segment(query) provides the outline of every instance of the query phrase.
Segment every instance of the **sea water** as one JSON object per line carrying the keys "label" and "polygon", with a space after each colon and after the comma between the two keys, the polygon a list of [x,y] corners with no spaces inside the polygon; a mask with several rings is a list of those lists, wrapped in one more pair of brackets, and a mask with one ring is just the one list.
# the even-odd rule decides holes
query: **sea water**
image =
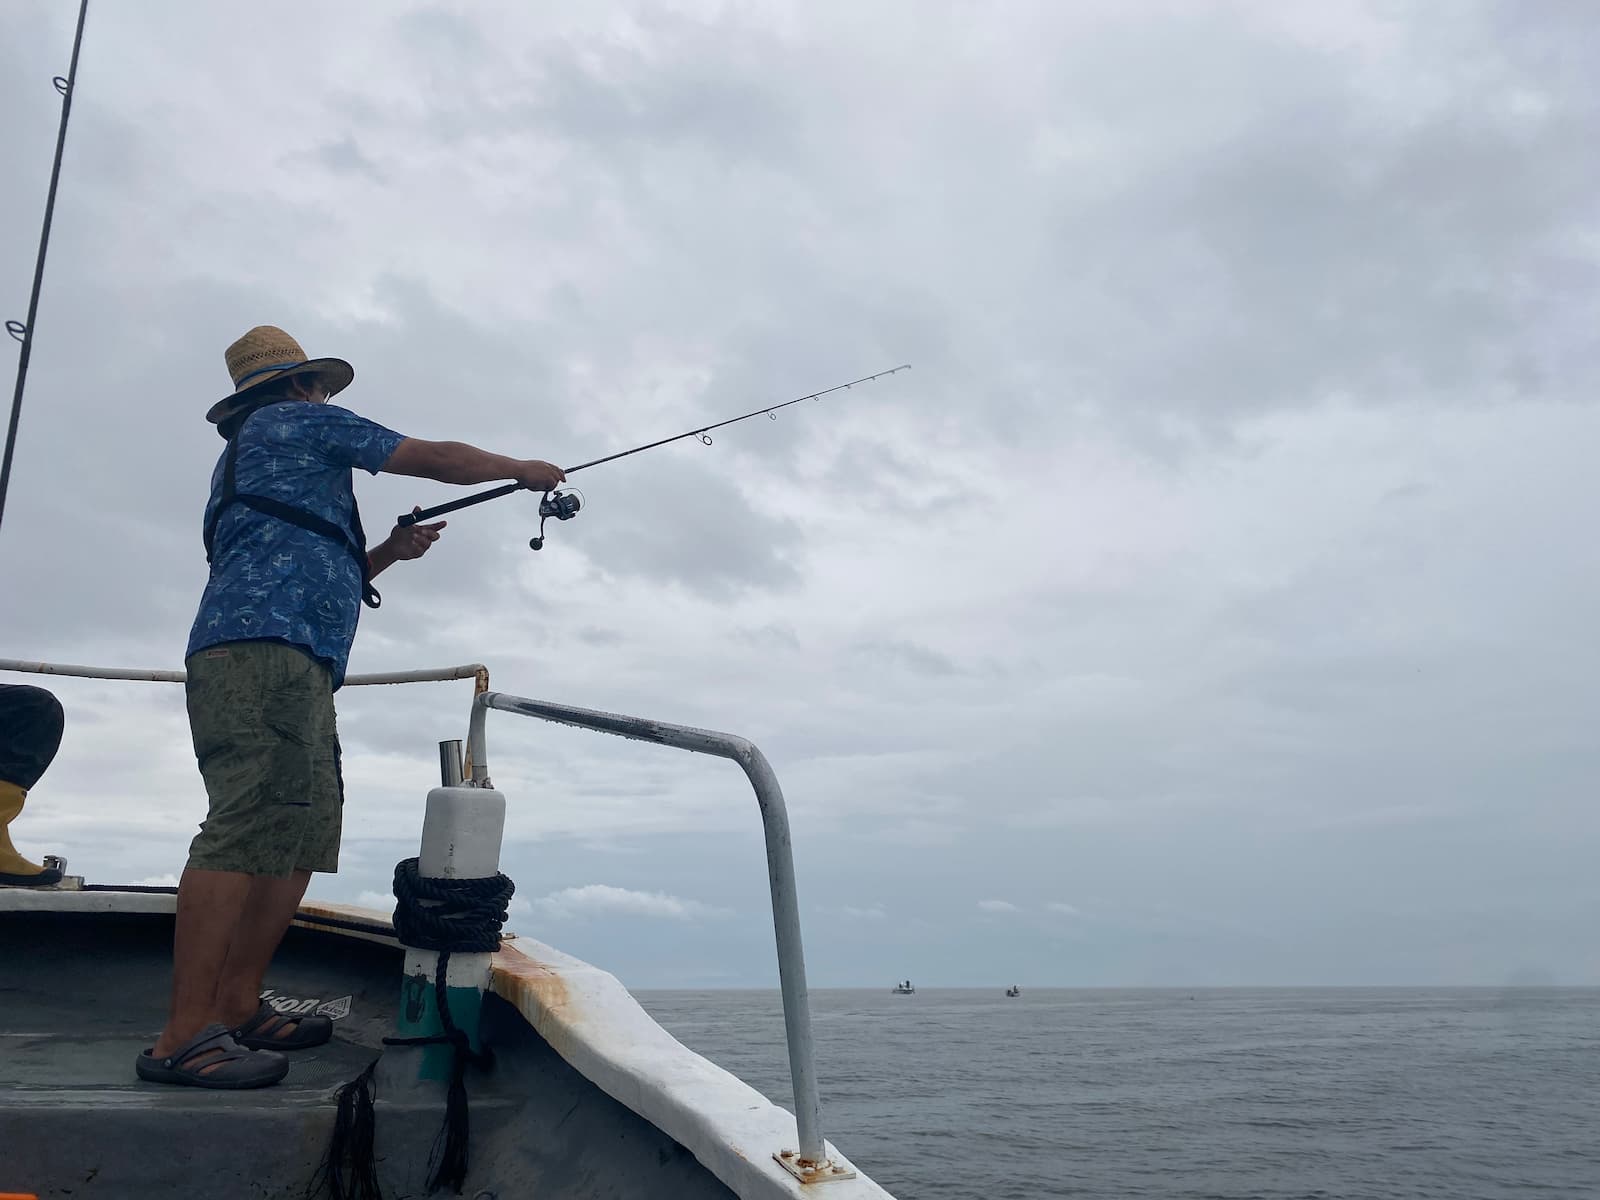
{"label": "sea water", "polygon": [[[1179,1200],[1506,1200],[1547,1197],[1600,1200],[1600,989],[1372,989],[1078,990],[1025,988],[1014,1000],[999,986],[981,991],[928,989],[892,996],[887,985],[877,990],[817,990],[810,994],[825,1136],[899,1199],[1085,1197]],[[780,1000],[777,991],[640,992],[645,1009],[681,1041],[792,1109]]]}

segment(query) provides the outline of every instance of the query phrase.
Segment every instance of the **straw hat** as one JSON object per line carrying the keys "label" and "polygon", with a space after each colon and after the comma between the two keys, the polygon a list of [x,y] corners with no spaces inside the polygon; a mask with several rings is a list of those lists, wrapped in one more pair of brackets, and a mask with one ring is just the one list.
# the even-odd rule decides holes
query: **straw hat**
{"label": "straw hat", "polygon": [[318,375],[330,397],[347,387],[353,379],[354,371],[349,362],[336,358],[308,359],[299,344],[281,329],[271,326],[258,326],[248,331],[225,350],[225,362],[236,391],[214,405],[207,413],[208,422],[219,423],[248,402],[265,384],[291,376]]}

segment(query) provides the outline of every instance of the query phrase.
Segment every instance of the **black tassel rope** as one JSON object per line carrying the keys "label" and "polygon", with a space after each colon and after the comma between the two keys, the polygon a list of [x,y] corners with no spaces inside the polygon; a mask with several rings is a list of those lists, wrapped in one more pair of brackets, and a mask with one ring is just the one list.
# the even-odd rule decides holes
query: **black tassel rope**
{"label": "black tassel rope", "polygon": [[[384,1045],[409,1046],[448,1044],[454,1051],[444,1121],[430,1154],[429,1193],[447,1186],[460,1195],[467,1173],[470,1124],[465,1072],[469,1064],[486,1069],[493,1061],[489,1050],[475,1051],[467,1034],[455,1025],[448,1003],[447,975],[450,953],[492,952],[500,948],[500,935],[515,886],[505,874],[475,879],[434,879],[421,877],[417,858],[398,862],[393,882],[397,905],[393,920],[397,937],[405,946],[436,951],[439,955],[434,983],[436,1006],[444,1033],[425,1037],[383,1039]],[[373,1073],[377,1059],[358,1077],[337,1091],[338,1110],[329,1150],[319,1175],[318,1193],[325,1192],[334,1200],[380,1200],[374,1155],[375,1126]]]}
{"label": "black tassel rope", "polygon": [[374,1059],[357,1078],[340,1087],[335,1094],[337,1112],[329,1147],[317,1176],[318,1187],[313,1195],[327,1194],[333,1200],[383,1200],[377,1179],[374,1151],[375,1127],[373,1074],[378,1060]]}

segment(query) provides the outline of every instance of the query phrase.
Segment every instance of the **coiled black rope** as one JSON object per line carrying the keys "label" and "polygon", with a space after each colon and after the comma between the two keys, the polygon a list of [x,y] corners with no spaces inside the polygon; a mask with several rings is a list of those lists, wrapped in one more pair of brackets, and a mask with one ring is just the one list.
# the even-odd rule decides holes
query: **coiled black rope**
{"label": "coiled black rope", "polygon": [[421,876],[418,858],[408,858],[396,864],[393,889],[398,903],[393,919],[396,936],[405,946],[441,952],[493,952],[500,948],[500,932],[508,916],[508,904],[514,892],[514,882],[504,874],[476,879],[425,878]]}
{"label": "coiled black rope", "polygon": [[[439,953],[434,982],[436,1007],[444,1032],[430,1036],[382,1039],[385,1046],[450,1045],[454,1051],[444,1121],[430,1154],[429,1193],[447,1185],[460,1195],[467,1171],[470,1124],[464,1072],[469,1064],[485,1069],[492,1064],[492,1053],[474,1048],[468,1035],[455,1024],[448,1001],[447,976],[450,953],[496,952],[515,884],[506,874],[474,879],[443,879],[422,877],[417,857],[396,864],[393,887],[397,902],[392,925],[401,944]],[[319,1174],[319,1188],[336,1200],[380,1200],[374,1155],[375,1128],[373,1071],[377,1061],[336,1093],[337,1113],[329,1150]]]}

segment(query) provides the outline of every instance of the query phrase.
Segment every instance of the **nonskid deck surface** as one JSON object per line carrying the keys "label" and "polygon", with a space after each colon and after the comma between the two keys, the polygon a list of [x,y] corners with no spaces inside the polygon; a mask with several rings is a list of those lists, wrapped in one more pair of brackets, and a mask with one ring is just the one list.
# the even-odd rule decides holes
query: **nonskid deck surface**
{"label": "nonskid deck surface", "polygon": [[155,1036],[147,1021],[95,1022],[95,1013],[12,1011],[8,1003],[6,1023],[16,1028],[3,1034],[3,1060],[0,1064],[0,1106],[96,1103],[158,1105],[177,1110],[202,1103],[209,1108],[220,1104],[240,1107],[302,1106],[322,1102],[332,1090],[359,1074],[374,1057],[373,1051],[337,1039],[323,1046],[293,1053],[289,1075],[275,1087],[220,1093],[148,1083],[135,1078],[133,1056],[151,1046]]}
{"label": "nonskid deck surface", "polygon": [[[303,1197],[329,1145],[335,1112],[334,1092],[380,1055],[382,1037],[392,1032],[404,953],[394,944],[291,928],[268,976],[275,998],[334,1017],[335,1038],[326,1046],[292,1053],[289,1077],[276,1086],[230,1093],[139,1081],[133,1063],[163,1022],[170,980],[172,921],[169,898],[163,912],[0,912],[0,1192],[36,1193],[42,1198]],[[501,1200],[524,1195],[731,1197],[685,1148],[591,1085],[554,1053],[510,1005],[491,995],[485,1002],[484,1033],[497,1054],[493,1070],[468,1072],[472,1136],[468,1195],[487,1189]],[[377,1112],[378,1158],[385,1197],[423,1196],[427,1154],[442,1121],[441,1095],[379,1086]]]}
{"label": "nonskid deck surface", "polygon": [[279,1086],[230,1095],[139,1081],[134,1070],[135,1056],[151,1047],[165,1018],[170,980],[171,917],[161,914],[65,914],[0,912],[0,1043],[0,1104],[71,1104],[93,1100],[115,1104],[213,1105],[218,1101],[257,1106],[297,1105],[354,1077],[375,1057],[394,1007],[400,960],[398,949],[356,942],[341,944],[335,971],[316,943],[326,935],[291,929],[273,969],[274,997],[310,1013],[320,1008],[334,1017],[335,1039],[326,1046],[293,1053],[289,1077]]}
{"label": "nonskid deck surface", "polygon": [[[381,1033],[381,1002],[392,1009],[399,950],[357,942],[334,975],[319,967],[318,934],[292,930],[275,971],[281,992],[321,1005],[350,997],[332,1043],[293,1055],[290,1075],[277,1086],[229,1093],[148,1083],[134,1073],[136,1055],[152,1046],[165,1017],[170,980],[172,920],[170,913],[0,911],[0,1190],[55,1196],[182,1195],[205,1178],[216,1196],[289,1196],[311,1180],[331,1132],[333,1091],[373,1060]],[[145,906],[162,907],[155,896]]]}
{"label": "nonskid deck surface", "polygon": [[292,929],[273,972],[278,992],[344,1012],[328,1045],[292,1054],[290,1075],[275,1087],[226,1092],[148,1083],[135,1075],[135,1056],[152,1046],[165,1017],[170,979],[172,919],[168,913],[83,913],[0,912],[0,1174],[0,1189],[48,1196],[199,1195],[201,1180],[218,1196],[290,1196],[313,1179],[331,1133],[334,1089],[359,1074],[376,1055],[385,1016],[392,1012],[400,951],[361,942],[341,948],[337,972],[329,972],[317,942],[326,936]]}

